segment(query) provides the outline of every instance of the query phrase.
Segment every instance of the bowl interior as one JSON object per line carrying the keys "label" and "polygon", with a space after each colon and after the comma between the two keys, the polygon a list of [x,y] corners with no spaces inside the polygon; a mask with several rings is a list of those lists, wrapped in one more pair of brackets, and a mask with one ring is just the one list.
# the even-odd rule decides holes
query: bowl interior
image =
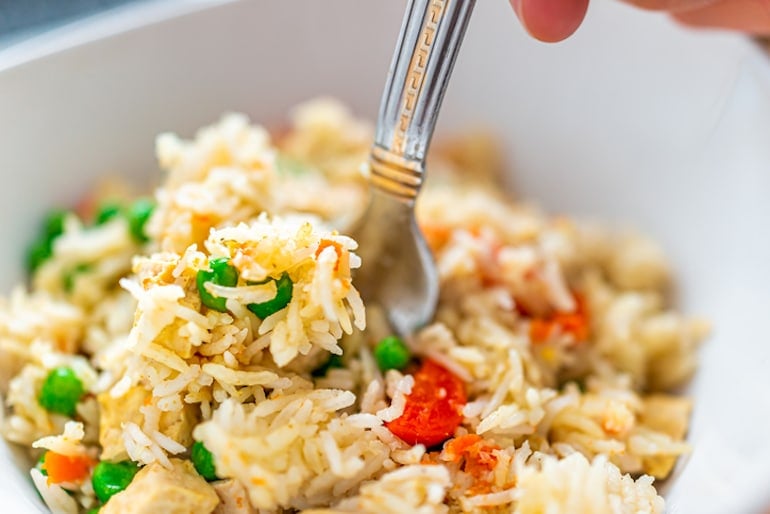
{"label": "bowl interior", "polygon": [[[770,500],[763,483],[770,477],[770,447],[763,431],[770,421],[770,402],[765,395],[770,347],[754,326],[765,318],[770,288],[770,203],[770,147],[765,140],[770,126],[770,68],[760,52],[744,39],[723,34],[686,32],[663,18],[606,2],[594,2],[585,26],[566,44],[538,44],[522,34],[506,1],[479,2],[439,120],[439,133],[482,125],[496,132],[507,149],[513,190],[553,211],[602,219],[618,225],[632,225],[662,241],[678,275],[679,308],[711,319],[716,330],[701,352],[701,368],[689,391],[697,398],[690,438],[694,451],[665,489],[670,512],[746,512]],[[93,41],[58,51],[73,42],[74,29],[60,31],[35,49],[48,54],[2,70],[13,49],[0,53],[0,171],[7,187],[0,189],[0,205],[4,215],[1,289],[6,292],[20,280],[22,250],[47,206],[72,204],[101,175],[117,172],[142,184],[157,181],[152,144],[156,133],[170,129],[187,135],[227,111],[242,111],[267,124],[280,123],[291,106],[314,95],[334,95],[348,102],[359,114],[374,116],[402,13],[401,3],[295,0],[280,2],[201,2],[196,11],[184,13],[171,2],[152,2],[81,24],[77,35],[91,34]],[[25,475],[6,459],[9,449],[0,445],[0,493],[27,509],[37,498]]]}

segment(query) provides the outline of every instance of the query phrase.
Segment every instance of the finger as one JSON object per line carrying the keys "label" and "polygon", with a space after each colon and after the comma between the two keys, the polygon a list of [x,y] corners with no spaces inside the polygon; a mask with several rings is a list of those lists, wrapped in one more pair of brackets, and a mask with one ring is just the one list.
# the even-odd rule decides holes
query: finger
{"label": "finger", "polygon": [[770,0],[720,0],[715,3],[698,9],[674,13],[675,18],[680,22],[690,26],[731,29],[754,35],[770,35]]}
{"label": "finger", "polygon": [[589,0],[510,0],[513,7],[526,30],[536,39],[546,42],[556,42],[565,39],[574,33],[583,21],[587,10]]}
{"label": "finger", "polygon": [[676,12],[690,10],[703,7],[716,2],[720,0],[622,0],[628,3],[644,9]]}

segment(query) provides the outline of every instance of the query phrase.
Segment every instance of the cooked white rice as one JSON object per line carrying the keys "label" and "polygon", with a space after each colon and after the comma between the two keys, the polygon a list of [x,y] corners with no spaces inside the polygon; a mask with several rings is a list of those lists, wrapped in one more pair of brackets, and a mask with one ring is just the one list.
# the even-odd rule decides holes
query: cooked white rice
{"label": "cooked white rice", "polygon": [[[400,370],[380,371],[373,349],[389,329],[378,306],[365,307],[355,287],[354,270],[362,265],[355,240],[344,234],[365,206],[367,186],[359,171],[369,149],[372,130],[333,100],[319,100],[296,108],[291,131],[276,139],[241,115],[230,115],[188,140],[166,133],[157,139],[157,155],[166,175],[142,241],[128,215],[119,214],[95,225],[93,207],[104,200],[128,202],[121,187],[87,200],[79,213],[68,215],[28,288],[20,286],[0,302],[1,383],[6,410],[1,433],[37,458],[44,452],[88,462],[87,473],[67,480],[43,475],[40,464],[30,470],[33,482],[51,511],[76,514],[100,505],[90,479],[95,462],[130,460],[143,467],[142,491],[129,485],[111,505],[141,513],[178,493],[177,512],[195,512],[219,498],[216,513],[343,512],[660,513],[665,507],[652,482],[669,476],[678,456],[690,451],[685,439],[691,402],[669,393],[690,378],[707,325],[673,311],[666,299],[672,277],[662,251],[653,241],[632,232],[618,233],[514,203],[488,186],[500,166],[487,138],[472,137],[449,144],[431,161],[432,179],[418,204],[418,220],[435,255],[441,279],[441,298],[435,321],[408,341],[413,363]],[[455,425],[439,444],[412,441],[395,427],[411,416],[425,383],[416,369],[419,362],[435,364],[465,391]],[[84,388],[73,417],[48,410],[39,399],[50,372],[63,367],[71,369]],[[186,461],[196,440],[210,450],[219,481],[206,484]],[[198,276],[225,258],[238,274],[234,284],[199,283]],[[281,279],[292,283],[288,299],[259,318],[255,307],[281,298]],[[202,296],[220,300],[216,310]],[[454,394],[442,385],[437,397]],[[485,186],[470,183],[483,175]]]}

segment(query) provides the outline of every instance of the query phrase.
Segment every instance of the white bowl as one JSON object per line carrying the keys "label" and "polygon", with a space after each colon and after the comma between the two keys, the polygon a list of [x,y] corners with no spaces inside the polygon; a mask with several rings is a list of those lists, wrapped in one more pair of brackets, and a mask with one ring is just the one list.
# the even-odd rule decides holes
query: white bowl
{"label": "white bowl", "polygon": [[[439,122],[439,132],[482,123],[497,131],[507,146],[516,190],[552,210],[635,225],[664,243],[679,277],[680,308],[712,319],[715,329],[700,354],[700,370],[690,390],[697,400],[689,438],[695,450],[665,487],[669,513],[757,512],[770,504],[770,394],[770,342],[766,336],[770,293],[770,67],[761,52],[745,39],[725,34],[688,32],[659,17],[610,2],[596,2],[579,34],[560,45],[544,45],[526,38],[505,0],[479,1]],[[149,1],[102,15],[0,51],[0,170],[5,186],[0,191],[3,220],[0,286],[5,293],[21,278],[21,252],[47,206],[71,204],[101,174],[119,172],[142,181],[154,176],[153,139],[158,132],[173,129],[187,134],[229,110],[243,111],[264,122],[279,122],[292,104],[323,93],[341,97],[362,114],[374,115],[402,14],[402,3],[345,1],[221,2]],[[24,470],[15,465],[8,447],[0,445],[0,495],[9,513],[43,509]]]}

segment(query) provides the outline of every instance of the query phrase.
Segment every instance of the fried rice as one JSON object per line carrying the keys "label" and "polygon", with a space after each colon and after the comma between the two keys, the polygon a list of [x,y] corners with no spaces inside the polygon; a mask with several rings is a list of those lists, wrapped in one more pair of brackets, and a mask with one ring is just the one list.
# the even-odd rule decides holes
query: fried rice
{"label": "fried rice", "polygon": [[[0,301],[0,349],[2,353],[3,437],[29,450],[33,483],[52,512],[194,513],[492,513],[659,513],[665,506],[653,483],[670,475],[678,457],[685,454],[691,400],[674,393],[695,370],[697,347],[708,331],[706,322],[678,314],[669,304],[671,273],[660,246],[641,235],[546,213],[501,194],[496,182],[502,162],[490,138],[473,134],[438,146],[429,165],[431,175],[417,206],[418,220],[437,261],[441,283],[440,303],[434,321],[404,342],[408,361],[398,366],[383,365],[377,345],[391,335],[382,310],[363,303],[355,285],[355,270],[362,265],[355,240],[346,235],[367,203],[366,162],[372,135],[370,124],[354,118],[340,103],[322,98],[295,108],[290,131],[274,136],[241,115],[227,115],[188,141],[170,133],[157,137],[157,156],[164,175],[147,222],[131,216],[133,199],[124,187],[105,186],[63,216],[29,279]],[[133,463],[135,475],[105,500],[99,463]],[[80,385],[68,411],[49,399],[51,380],[60,371]],[[212,475],[196,459],[196,444],[211,456]],[[213,278],[218,265],[235,275],[230,282]]]}

